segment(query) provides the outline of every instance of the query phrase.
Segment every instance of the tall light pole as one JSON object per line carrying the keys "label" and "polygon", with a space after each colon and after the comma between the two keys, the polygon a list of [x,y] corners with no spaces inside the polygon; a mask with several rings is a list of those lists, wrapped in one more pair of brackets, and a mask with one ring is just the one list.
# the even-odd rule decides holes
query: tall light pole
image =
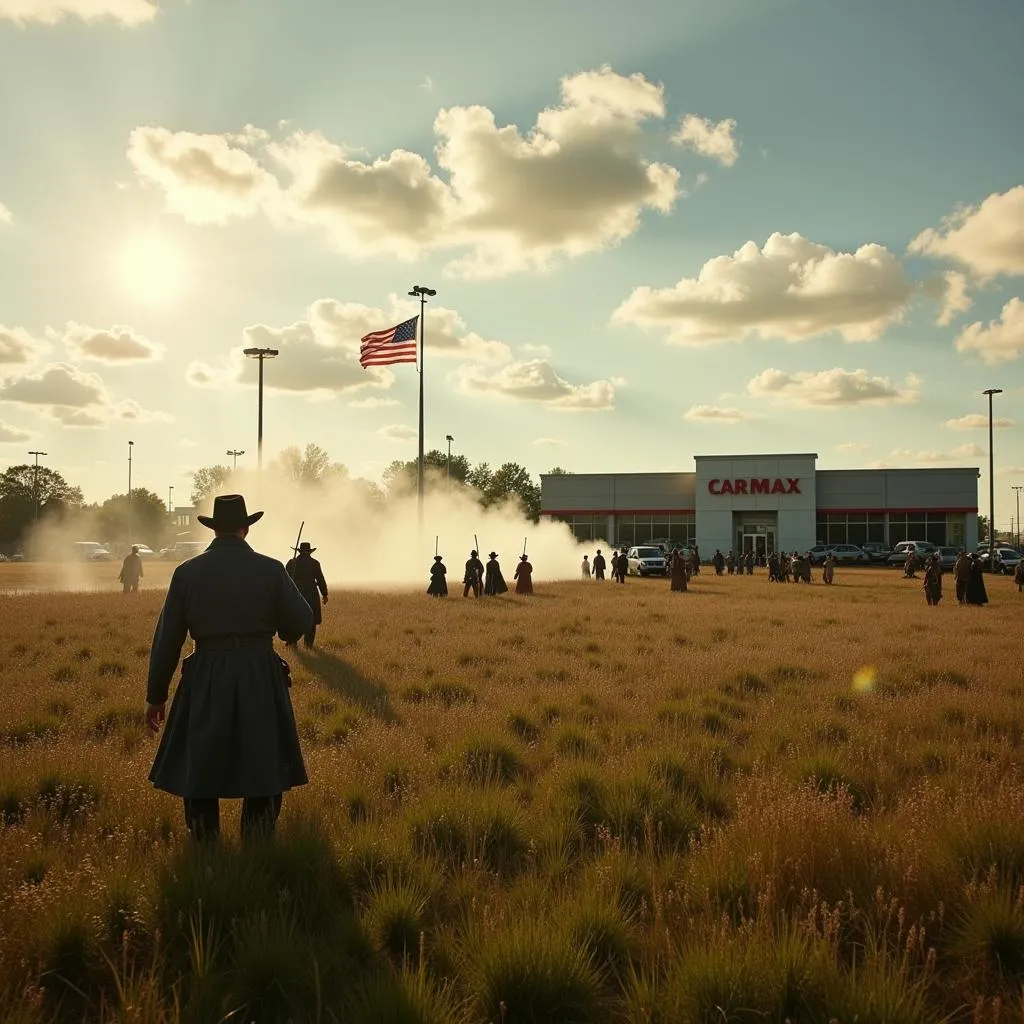
{"label": "tall light pole", "polygon": [[262,471],[263,441],[263,396],[264,374],[264,360],[279,355],[279,350],[271,348],[245,348],[242,353],[247,357],[257,359],[259,364],[258,379],[258,469]]}
{"label": "tall light pole", "polygon": [[233,458],[232,470],[234,473],[237,469],[237,457],[246,454],[244,450],[233,450],[227,450],[226,455]]}
{"label": "tall light pole", "polygon": [[992,388],[983,392],[988,398],[989,444],[990,503],[989,534],[989,566],[990,570],[994,569],[995,525],[994,502],[994,462],[993,439],[993,396],[1002,393],[1002,389]]}
{"label": "tall light pole", "polygon": [[419,298],[421,310],[419,320],[420,337],[419,398],[418,489],[418,521],[421,528],[423,524],[424,490],[424,366],[425,347],[424,342],[425,320],[425,305],[428,297],[436,296],[436,290],[423,286],[416,285],[407,293],[411,296]]}
{"label": "tall light pole", "polygon": [[128,502],[128,544],[131,545],[132,539],[132,457],[134,441],[128,440],[128,492],[127,496]]}
{"label": "tall light pole", "polygon": [[168,516],[170,520],[173,515],[173,506],[172,501],[173,485],[168,485]]}
{"label": "tall light pole", "polygon": [[450,494],[450,473],[451,451],[451,445],[454,439],[452,435],[449,434],[445,436],[448,443],[446,470],[446,492]]}
{"label": "tall light pole", "polygon": [[38,528],[39,512],[38,475],[39,464],[38,460],[40,456],[45,456],[48,454],[43,451],[29,451],[28,454],[33,455],[34,459],[33,490],[34,512],[34,522]]}
{"label": "tall light pole", "polygon": [[1019,550],[1021,543],[1020,512],[1020,491],[1024,489],[1024,485],[1013,485],[1012,488],[1016,493],[1016,545]]}

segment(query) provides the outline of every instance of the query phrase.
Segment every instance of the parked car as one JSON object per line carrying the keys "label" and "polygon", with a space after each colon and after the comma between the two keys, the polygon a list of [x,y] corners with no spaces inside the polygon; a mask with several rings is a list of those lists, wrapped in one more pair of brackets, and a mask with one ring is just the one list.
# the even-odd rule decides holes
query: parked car
{"label": "parked car", "polygon": [[984,550],[981,554],[979,560],[982,566],[982,570],[986,572],[993,572],[997,574],[1013,574],[1022,557],[1015,549],[1007,547],[996,547],[993,552],[994,558],[990,563],[989,550]]}
{"label": "parked car", "polygon": [[164,559],[172,561],[179,562],[186,560],[205,550],[208,545],[207,542],[199,541],[179,541],[169,547],[161,550],[160,554]]}
{"label": "parked car", "polygon": [[892,551],[886,558],[886,564],[897,567],[902,567],[906,561],[908,553],[913,550],[920,564],[937,550],[937,546],[929,542],[909,541],[903,541],[896,544]]}
{"label": "parked car", "polygon": [[834,544],[830,549],[837,563],[867,563],[870,559],[866,552],[861,548],[856,545],[850,544]]}
{"label": "parked car", "polygon": [[941,567],[945,570],[952,569],[961,550],[955,547],[941,546],[937,549],[940,556],[940,561]]}
{"label": "parked car", "polygon": [[666,575],[668,571],[668,565],[664,554],[660,548],[653,546],[637,546],[627,549],[628,574],[641,576],[654,575]]}
{"label": "parked car", "polygon": [[147,545],[143,544],[138,544],[134,546],[138,549],[137,553],[141,559],[151,559],[157,557],[155,552]]}
{"label": "parked car", "polygon": [[829,550],[832,549],[830,545],[819,544],[809,549],[808,554],[811,564],[815,565],[823,563]]}
{"label": "parked car", "polygon": [[112,555],[107,549],[97,542],[85,541],[72,542],[72,554],[77,560],[95,562],[112,560]]}
{"label": "parked car", "polygon": [[868,541],[861,545],[861,549],[868,555],[870,561],[875,562],[884,562],[890,553],[890,547],[886,544],[882,542]]}

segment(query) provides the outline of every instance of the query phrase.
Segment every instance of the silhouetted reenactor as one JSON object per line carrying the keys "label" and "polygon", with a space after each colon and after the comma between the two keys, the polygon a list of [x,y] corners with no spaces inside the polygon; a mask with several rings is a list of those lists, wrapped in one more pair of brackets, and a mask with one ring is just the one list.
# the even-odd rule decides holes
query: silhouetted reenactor
{"label": "silhouetted reenactor", "polygon": [[833,551],[828,551],[823,564],[822,577],[824,584],[832,584],[834,579],[834,572],[835,560]]}
{"label": "silhouetted reenactor", "polygon": [[931,606],[939,604],[942,598],[942,571],[940,555],[936,551],[926,563],[923,586],[927,604]]}
{"label": "silhouetted reenactor", "polygon": [[980,606],[988,603],[987,593],[983,576],[982,565],[977,553],[970,553],[970,574],[965,596],[967,604]]}
{"label": "silhouetted reenactor", "polygon": [[744,556],[744,565],[747,576],[752,576],[754,572],[755,555],[752,549],[749,549]]}
{"label": "silhouetted reenactor", "polygon": [[687,578],[688,576],[686,557],[677,549],[673,549],[670,558],[670,568],[671,580],[670,589],[674,592],[686,592],[688,588]]}
{"label": "silhouetted reenactor", "polygon": [[1018,592],[1024,591],[1024,560],[1018,561],[1018,562],[1014,572],[1014,581],[1018,587]]}
{"label": "silhouetted reenactor", "polygon": [[971,570],[971,561],[966,551],[961,551],[954,562],[953,571],[955,583],[955,590],[957,602],[962,605],[966,603],[966,596]]}
{"label": "silhouetted reenactor", "polygon": [[241,494],[216,497],[212,517],[196,517],[217,535],[206,551],[175,567],[155,632],[149,666],[146,715],[147,726],[156,733],[164,719],[168,690],[187,634],[195,641],[194,651],[185,661],[149,779],[157,788],[183,798],[187,829],[195,839],[215,839],[219,832],[219,798],[243,798],[241,825],[243,840],[274,831],[283,792],[307,782],[289,691],[289,669],[273,648],[274,633],[288,643],[311,631],[313,613],[280,562],[253,551],[245,541],[250,526],[264,513],[248,514]]}
{"label": "silhouetted reenactor", "polygon": [[729,575],[734,575],[736,568],[736,559],[732,550],[730,550],[725,561],[727,573]]}
{"label": "silhouetted reenactor", "polygon": [[124,593],[138,593],[139,583],[144,574],[142,560],[138,553],[138,546],[133,544],[130,554],[125,557],[119,576],[119,580],[122,584]]}
{"label": "silhouetted reenactor", "polygon": [[470,557],[465,564],[463,598],[467,597],[470,591],[477,597],[481,596],[484,567],[479,558],[477,550],[472,550]]}
{"label": "silhouetted reenactor", "polygon": [[495,596],[507,592],[508,588],[501,571],[497,553],[493,551],[489,553],[486,571],[484,593],[489,596]]}
{"label": "silhouetted reenactor", "polygon": [[592,565],[595,580],[600,581],[605,580],[606,561],[600,549],[598,549],[593,560]]}
{"label": "silhouetted reenactor", "polygon": [[621,584],[625,584],[627,574],[629,565],[627,552],[624,548],[613,561],[612,566],[614,579]]}
{"label": "silhouetted reenactor", "polygon": [[722,575],[725,563],[724,557],[719,549],[716,549],[715,553],[712,558],[712,564],[715,570],[716,575]]}
{"label": "silhouetted reenactor", "polygon": [[767,560],[768,564],[769,582],[782,582],[781,569],[779,556],[773,551],[768,554]]}
{"label": "silhouetted reenactor", "polygon": [[319,561],[311,557],[316,549],[311,547],[310,542],[302,541],[295,556],[287,563],[286,570],[293,580],[297,588],[310,607],[313,614],[313,626],[304,636],[304,647],[311,648],[315,642],[316,628],[322,622],[321,595],[324,604],[328,603],[328,588]]}
{"label": "silhouetted reenactor", "polygon": [[701,563],[699,551],[696,542],[693,546],[691,554],[691,575],[699,575],[701,570]]}
{"label": "silhouetted reenactor", "polygon": [[447,597],[448,591],[446,580],[446,568],[440,555],[435,555],[433,564],[430,568],[430,581],[427,592],[430,595],[434,597]]}
{"label": "silhouetted reenactor", "polygon": [[904,578],[916,578],[917,559],[915,551],[912,547],[908,552],[904,565]]}
{"label": "silhouetted reenactor", "polygon": [[528,556],[524,553],[521,557],[514,574],[514,578],[516,582],[515,592],[518,594],[531,595],[534,593],[532,579],[533,565],[528,561]]}

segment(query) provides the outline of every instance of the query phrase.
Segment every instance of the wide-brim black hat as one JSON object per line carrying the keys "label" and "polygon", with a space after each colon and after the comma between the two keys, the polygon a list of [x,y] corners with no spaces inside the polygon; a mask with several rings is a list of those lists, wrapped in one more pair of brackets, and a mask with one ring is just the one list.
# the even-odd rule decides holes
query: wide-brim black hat
{"label": "wide-brim black hat", "polygon": [[528,555],[524,553],[524,554],[520,556],[520,560],[523,561],[527,561],[528,559]]}
{"label": "wide-brim black hat", "polygon": [[310,542],[301,542],[296,550],[299,553],[314,553],[317,549],[311,546]]}
{"label": "wide-brim black hat", "polygon": [[197,520],[204,526],[217,532],[234,532],[244,527],[250,526],[263,517],[263,510],[248,515],[244,497],[238,494],[215,496],[212,516],[197,515]]}
{"label": "wide-brim black hat", "polygon": [[442,556],[440,555],[435,555],[434,558],[435,561],[442,561]]}
{"label": "wide-brim black hat", "polygon": [[499,555],[495,552],[493,551],[489,553],[488,557],[492,559],[496,559]]}

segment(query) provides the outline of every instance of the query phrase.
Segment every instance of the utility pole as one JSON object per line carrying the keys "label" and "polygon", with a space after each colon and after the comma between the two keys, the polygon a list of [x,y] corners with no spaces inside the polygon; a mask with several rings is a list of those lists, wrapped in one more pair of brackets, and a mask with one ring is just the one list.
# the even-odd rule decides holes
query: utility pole
{"label": "utility pole", "polygon": [[452,435],[449,434],[445,436],[448,443],[446,470],[446,492],[450,494],[450,474],[451,452],[451,445],[454,439]]}
{"label": "utility pole", "polygon": [[988,398],[989,444],[990,509],[989,528],[989,566],[990,572],[994,567],[995,529],[994,496],[994,461],[993,438],[993,396],[1002,393],[1002,389],[992,388],[983,392]]}
{"label": "utility pole", "polygon": [[132,541],[132,457],[134,441],[128,440],[128,492],[127,496],[128,508],[128,544],[131,545]]}
{"label": "utility pole", "polygon": [[173,485],[169,485],[168,490],[168,516],[170,520],[173,515],[172,495],[173,491]]}
{"label": "utility pole", "polygon": [[436,296],[436,290],[423,286],[416,285],[407,293],[411,296],[419,298],[421,308],[419,320],[420,341],[419,348],[419,407],[418,440],[418,522],[421,529],[423,525],[424,499],[424,407],[425,305],[428,297]]}
{"label": "utility pole", "polygon": [[39,514],[38,473],[39,465],[38,460],[40,456],[46,456],[48,452],[40,451],[30,451],[27,453],[34,456],[33,490],[34,512],[34,523],[38,528]]}
{"label": "utility pole", "polygon": [[236,472],[237,468],[237,457],[245,454],[245,450],[238,450],[230,449],[232,450],[227,450],[226,455],[233,458],[232,472]]}
{"label": "utility pole", "polygon": [[258,379],[258,470],[262,471],[263,449],[263,399],[264,377],[264,361],[269,358],[273,358],[279,355],[279,350],[271,348],[245,348],[242,353],[247,357],[257,359],[259,364]]}
{"label": "utility pole", "polygon": [[1013,485],[1012,488],[1016,493],[1016,546],[1019,550],[1021,544],[1020,503],[1020,491],[1024,489],[1024,485]]}

